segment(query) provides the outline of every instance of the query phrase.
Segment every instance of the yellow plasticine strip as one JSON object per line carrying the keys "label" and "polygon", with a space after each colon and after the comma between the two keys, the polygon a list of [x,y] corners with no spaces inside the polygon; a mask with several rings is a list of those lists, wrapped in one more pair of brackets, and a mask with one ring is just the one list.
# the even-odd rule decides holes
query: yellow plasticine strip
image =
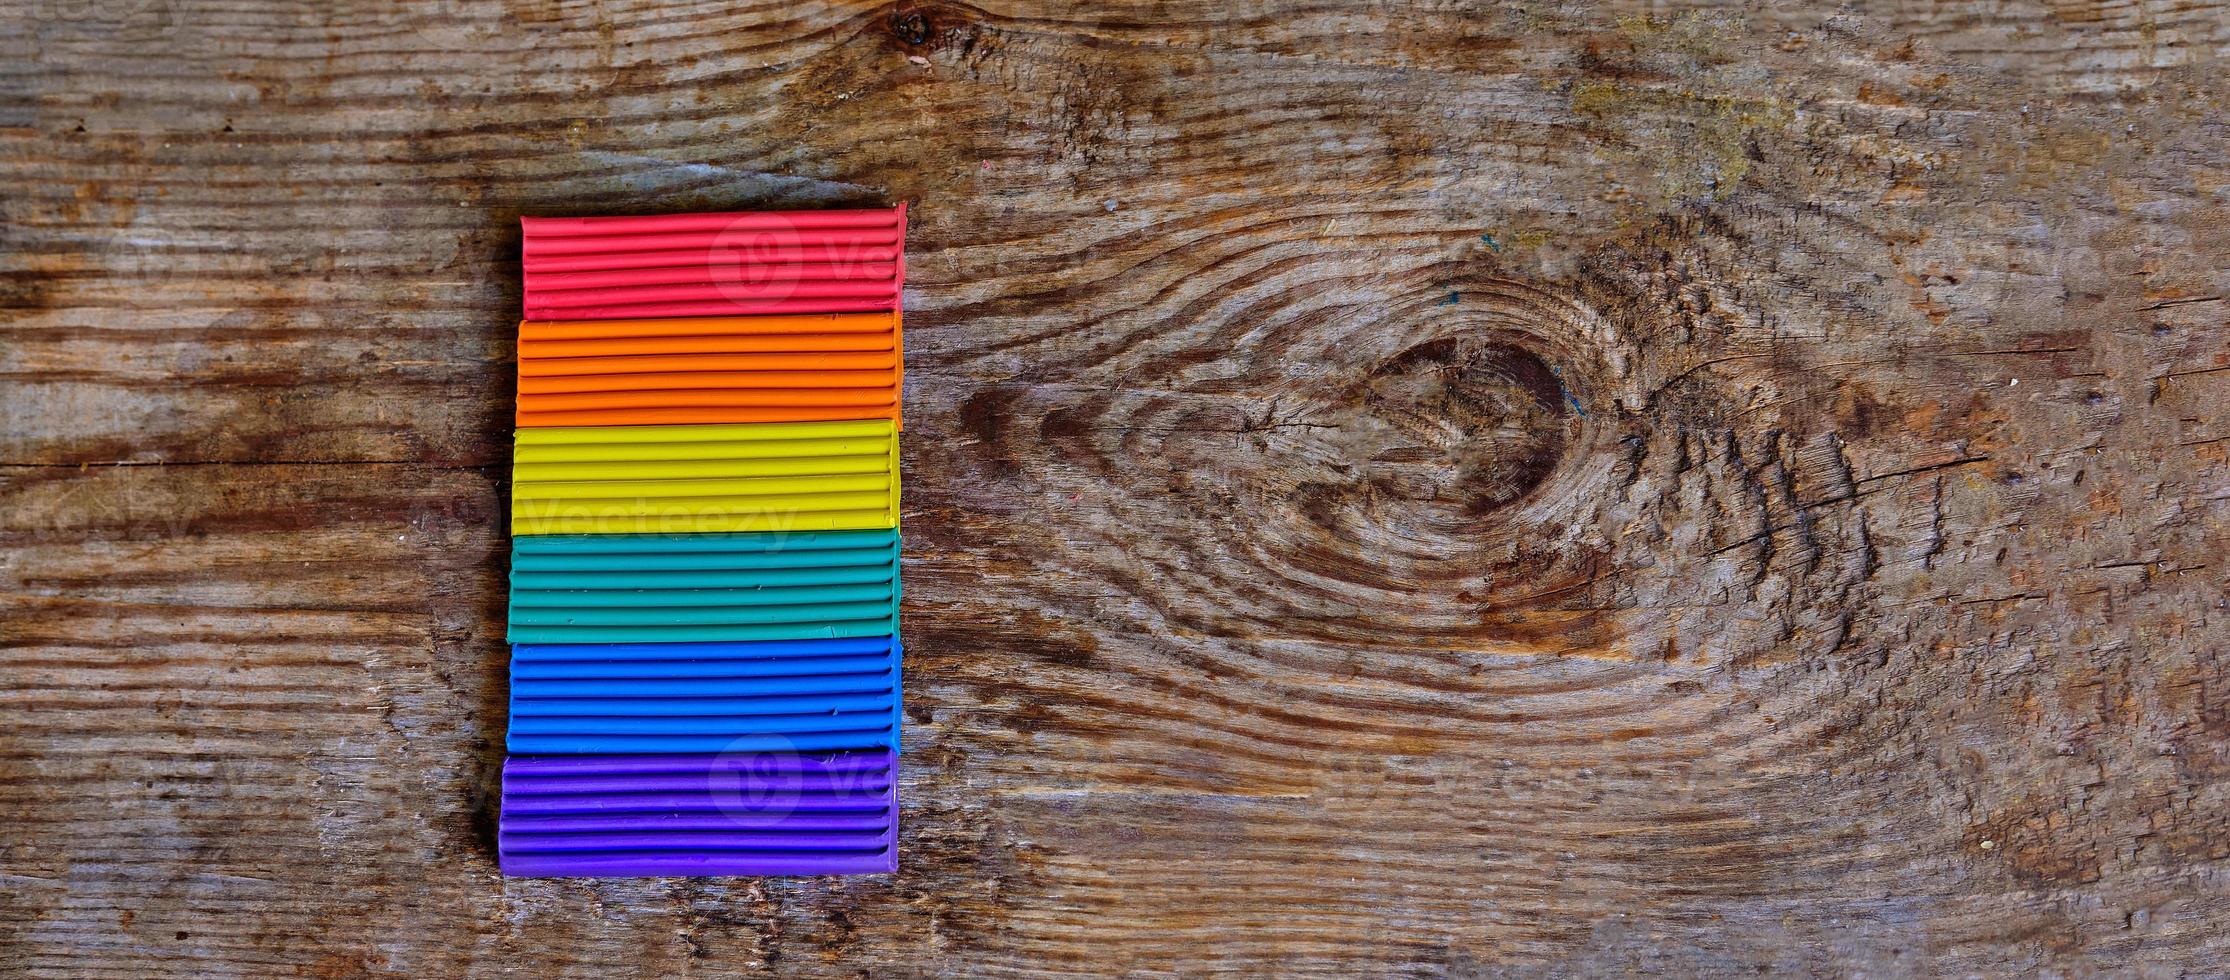
{"label": "yellow plasticine strip", "polygon": [[900,426],[894,422],[893,432],[887,448],[887,467],[891,477],[884,526],[895,528],[899,526],[901,481],[899,476],[901,468],[900,441],[898,437]]}
{"label": "yellow plasticine strip", "polygon": [[617,499],[656,497],[767,497],[771,496],[807,498],[821,494],[887,491],[891,482],[887,470],[868,473],[639,480],[556,481],[521,485],[513,497],[515,503],[544,500]]}
{"label": "yellow plasticine strip", "polygon": [[514,509],[514,515],[540,519],[579,517],[602,518],[616,517],[771,516],[795,515],[848,510],[868,510],[882,506],[887,499],[886,491],[680,497],[648,500],[636,498],[587,498],[521,501]]}
{"label": "yellow plasticine strip", "polygon": [[705,531],[842,530],[894,527],[897,519],[898,463],[895,423],[886,419],[856,421],[648,426],[557,427],[518,429],[513,475],[512,531],[520,535],[563,533],[681,533]]}
{"label": "yellow plasticine strip", "polygon": [[[889,436],[875,438],[729,442],[602,442],[535,446],[521,445],[515,449],[515,464],[551,464],[659,460],[726,459],[797,459],[879,454],[884,451]],[[560,431],[551,428],[531,431]]]}
{"label": "yellow plasticine strip", "polygon": [[514,464],[514,479],[539,485],[548,482],[574,482],[804,476],[887,472],[886,460],[868,455],[836,458],[769,458],[600,461]]}
{"label": "yellow plasticine strip", "polygon": [[750,532],[774,532],[881,529],[896,526],[892,513],[884,509],[778,515],[620,516],[575,516],[540,518],[512,517],[512,533],[516,536],[559,534],[604,534]]}

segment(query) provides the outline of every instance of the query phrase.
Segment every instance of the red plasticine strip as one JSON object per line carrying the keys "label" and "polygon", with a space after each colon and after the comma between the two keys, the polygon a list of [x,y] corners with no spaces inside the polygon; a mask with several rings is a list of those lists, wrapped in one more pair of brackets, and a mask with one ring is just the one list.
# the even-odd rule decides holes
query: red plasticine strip
{"label": "red plasticine strip", "polygon": [[[637,268],[680,267],[704,259],[704,248],[649,251],[601,251],[576,254],[549,254],[524,257],[524,270],[530,274],[572,273]],[[842,244],[838,245],[782,246],[754,250],[750,257],[761,263],[818,263],[848,261],[871,262],[899,262],[899,248],[866,244]]]}
{"label": "red plasticine strip", "polygon": [[522,218],[526,317],[529,321],[711,317],[746,315],[879,312],[897,310],[904,276],[903,245],[907,210],[903,204],[889,209],[783,212],[739,212],[631,217]]}
{"label": "red plasticine strip", "polygon": [[580,236],[740,230],[812,230],[869,228],[884,228],[903,223],[904,204],[891,208],[790,211],[714,212],[688,214],[585,217],[528,218],[532,229],[548,236]]}

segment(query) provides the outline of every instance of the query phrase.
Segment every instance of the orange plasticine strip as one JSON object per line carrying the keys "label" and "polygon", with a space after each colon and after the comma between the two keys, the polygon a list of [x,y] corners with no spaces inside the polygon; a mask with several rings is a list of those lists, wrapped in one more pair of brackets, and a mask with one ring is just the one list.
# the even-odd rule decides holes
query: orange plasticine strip
{"label": "orange plasticine strip", "polygon": [[525,321],[520,324],[517,424],[523,427],[698,424],[885,419],[898,422],[901,384],[901,318],[896,312],[627,320]]}
{"label": "orange plasticine strip", "polygon": [[[658,375],[668,384],[628,384],[641,375],[613,378],[603,384],[548,384],[521,393],[539,399],[545,395],[639,395],[648,401],[686,391],[729,391],[754,398],[755,402],[737,402],[741,404],[839,404],[835,402],[815,402],[823,391],[881,391],[886,400],[892,400],[899,388],[899,377],[889,371],[848,371],[826,375],[804,373],[792,378],[792,384],[720,384],[717,377],[701,377],[697,375]],[[857,404],[848,400],[840,404]]]}
{"label": "orange plasticine strip", "polygon": [[630,409],[519,412],[516,425],[527,427],[642,425],[826,421],[852,419],[899,419],[899,405],[893,403],[886,406],[800,407],[677,407]]}
{"label": "orange plasticine strip", "polygon": [[[893,404],[889,389],[849,388],[808,391],[761,391],[730,389],[694,389],[651,392],[564,392],[538,397],[531,403],[534,411],[655,408],[672,407],[712,408],[716,407],[771,408],[865,407],[879,409]],[[863,417],[879,417],[880,412],[868,412]]]}
{"label": "orange plasticine strip", "polygon": [[767,392],[778,397],[809,397],[812,391],[833,388],[878,388],[895,391],[900,379],[895,367],[886,370],[848,371],[727,372],[689,372],[519,379],[521,394],[545,394],[575,392],[655,392],[663,390],[718,389]]}
{"label": "orange plasticine strip", "polygon": [[886,350],[866,352],[765,352],[654,354],[521,360],[522,385],[527,378],[707,372],[809,372],[878,370],[896,367],[896,352]]}

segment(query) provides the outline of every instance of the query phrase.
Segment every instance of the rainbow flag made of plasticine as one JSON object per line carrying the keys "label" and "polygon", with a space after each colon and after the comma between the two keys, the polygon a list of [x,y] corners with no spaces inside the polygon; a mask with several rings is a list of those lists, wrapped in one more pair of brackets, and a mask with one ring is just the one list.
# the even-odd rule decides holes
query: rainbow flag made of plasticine
{"label": "rainbow flag made of plasticine", "polygon": [[502,872],[516,876],[602,877],[883,873],[895,871],[900,687],[898,498],[905,206],[883,209],[522,219],[525,318],[519,328],[508,639],[512,645],[510,713],[497,839]]}

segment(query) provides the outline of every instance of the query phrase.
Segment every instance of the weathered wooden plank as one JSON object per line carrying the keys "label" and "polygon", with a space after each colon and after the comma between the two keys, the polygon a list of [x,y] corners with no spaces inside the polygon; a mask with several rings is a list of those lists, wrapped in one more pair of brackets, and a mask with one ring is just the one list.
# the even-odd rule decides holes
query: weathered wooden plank
{"label": "weathered wooden plank", "polygon": [[[93,0],[0,10],[0,386],[0,948],[23,974],[875,973],[2203,973],[2225,958],[2225,537],[2230,234],[2221,4],[1759,6],[1363,4],[912,5],[431,3],[390,7]],[[912,200],[905,453],[907,749],[903,872],[889,880],[514,881],[496,876],[488,839],[503,720],[502,521],[519,214],[876,204]]]}

